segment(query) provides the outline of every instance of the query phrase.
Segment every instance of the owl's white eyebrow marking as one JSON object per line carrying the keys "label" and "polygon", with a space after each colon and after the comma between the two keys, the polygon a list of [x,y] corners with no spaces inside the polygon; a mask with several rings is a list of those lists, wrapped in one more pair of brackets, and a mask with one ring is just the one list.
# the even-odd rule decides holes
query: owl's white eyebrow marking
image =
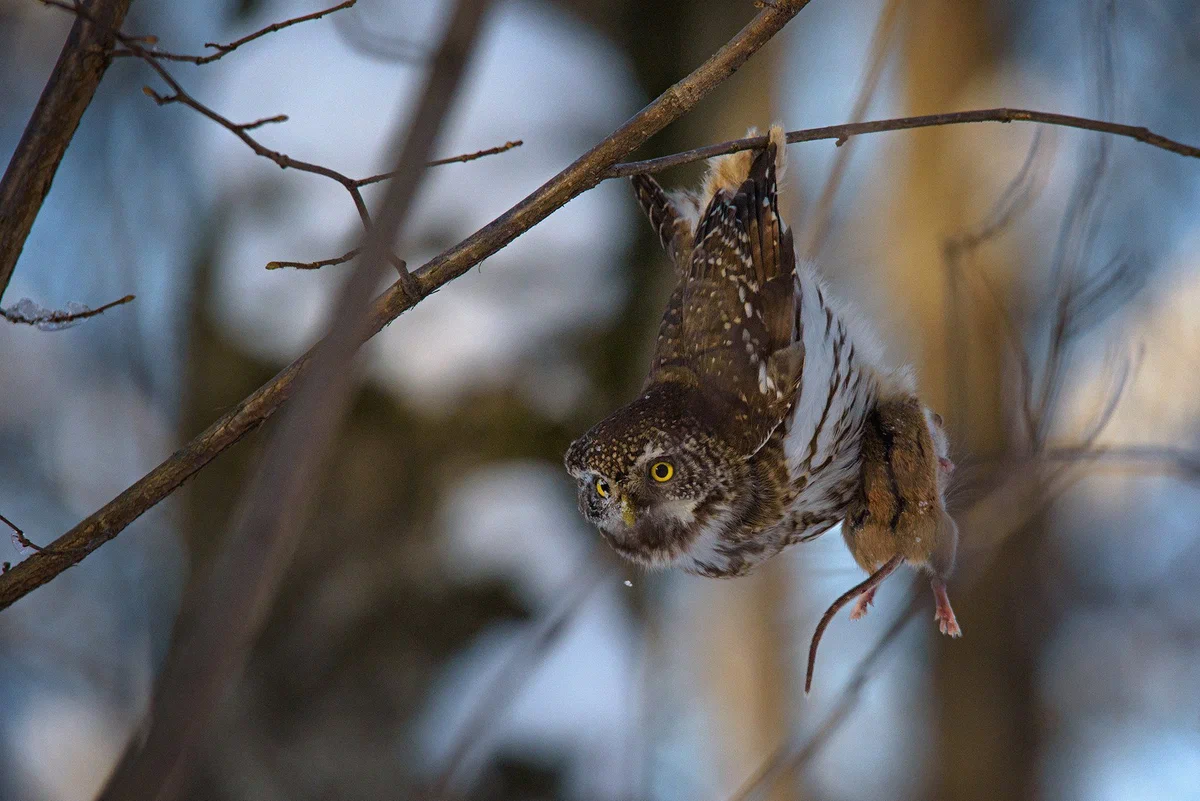
{"label": "owl's white eyebrow marking", "polygon": [[660,447],[655,446],[648,442],[644,447],[642,455],[638,458],[637,462],[640,462],[646,459],[661,456],[666,452]]}

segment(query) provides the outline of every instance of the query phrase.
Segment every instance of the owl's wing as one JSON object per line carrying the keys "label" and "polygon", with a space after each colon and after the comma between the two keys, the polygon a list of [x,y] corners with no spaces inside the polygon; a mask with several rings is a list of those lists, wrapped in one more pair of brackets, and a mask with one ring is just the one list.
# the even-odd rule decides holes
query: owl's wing
{"label": "owl's wing", "polygon": [[803,360],[803,343],[793,347],[795,257],[791,234],[779,218],[776,182],[776,144],[773,140],[751,163],[747,179],[734,191],[717,189],[697,228],[689,269],[681,290],[680,352],[713,408],[729,411],[716,417],[719,433],[731,447],[747,456],[757,451],[784,418],[790,408]]}
{"label": "owl's wing", "polygon": [[638,174],[630,178],[639,204],[668,254],[677,272],[681,277],[686,274],[693,238],[692,223],[684,212],[650,174]]}
{"label": "owl's wing", "polygon": [[678,380],[694,384],[694,377],[688,373],[681,335],[683,286],[686,279],[688,264],[692,246],[692,224],[652,176],[639,174],[631,177],[637,200],[670,257],[678,279],[666,306],[660,325],[651,368],[644,386],[666,380]]}

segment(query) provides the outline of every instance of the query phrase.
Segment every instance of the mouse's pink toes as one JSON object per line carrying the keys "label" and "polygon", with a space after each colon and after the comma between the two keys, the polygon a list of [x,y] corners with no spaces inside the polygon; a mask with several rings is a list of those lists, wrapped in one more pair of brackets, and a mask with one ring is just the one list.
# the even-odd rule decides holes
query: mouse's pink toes
{"label": "mouse's pink toes", "polygon": [[944,582],[937,580],[933,580],[932,585],[936,601],[936,607],[934,619],[938,623],[940,632],[951,637],[962,637],[962,632],[950,603]]}
{"label": "mouse's pink toes", "polygon": [[962,632],[951,609],[938,609],[935,615],[935,619],[938,623],[940,632],[945,635],[955,638],[962,636]]}
{"label": "mouse's pink toes", "polygon": [[850,614],[850,620],[858,620],[865,616],[869,610],[870,605],[873,603],[876,588],[872,588],[860,596],[857,600]]}

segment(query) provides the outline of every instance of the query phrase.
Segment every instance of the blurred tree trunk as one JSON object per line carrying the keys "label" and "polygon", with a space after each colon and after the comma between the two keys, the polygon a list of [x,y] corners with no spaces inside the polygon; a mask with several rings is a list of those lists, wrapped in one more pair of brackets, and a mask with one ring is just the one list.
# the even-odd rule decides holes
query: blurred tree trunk
{"label": "blurred tree trunk", "polygon": [[[891,251],[883,258],[894,278],[892,290],[907,302],[905,318],[915,322],[908,352],[916,358],[921,388],[929,403],[945,413],[956,453],[996,453],[1008,440],[1002,404],[1014,396],[1003,388],[1005,333],[990,304],[980,302],[976,278],[962,276],[955,297],[949,298],[944,246],[946,238],[978,223],[987,209],[966,208],[962,198],[970,196],[971,167],[947,156],[963,150],[949,146],[955,137],[972,136],[973,131],[937,128],[911,133],[903,166],[894,174],[899,189],[886,240]],[[932,752],[935,797],[960,800],[1028,797],[1037,760],[1032,689],[1033,652],[1019,623],[1029,608],[1032,570],[1025,547],[1016,538],[1003,547],[985,573],[964,592],[951,593],[966,636],[959,642],[937,637],[933,680],[939,738]],[[919,114],[970,107],[975,90],[991,77],[1002,42],[989,17],[989,0],[916,0],[903,46],[904,114]],[[962,553],[980,542],[971,540],[1011,526],[1011,520],[974,521],[964,527]],[[980,255],[964,268],[1011,275]],[[988,251],[994,261],[1004,255],[995,247]],[[996,281],[997,292],[1008,294],[1010,288]]]}

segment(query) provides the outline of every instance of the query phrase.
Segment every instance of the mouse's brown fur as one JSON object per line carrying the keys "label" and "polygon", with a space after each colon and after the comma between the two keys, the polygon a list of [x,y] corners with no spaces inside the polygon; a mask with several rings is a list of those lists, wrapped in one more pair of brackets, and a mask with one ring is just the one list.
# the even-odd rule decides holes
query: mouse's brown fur
{"label": "mouse's brown fur", "polygon": [[825,627],[842,606],[858,597],[850,618],[855,619],[864,616],[879,584],[903,562],[929,571],[936,602],[935,618],[942,633],[955,637],[962,635],[947,595],[945,583],[953,569],[958,539],[958,527],[945,509],[945,488],[953,466],[947,456],[947,444],[940,417],[926,409],[915,396],[905,393],[882,400],[866,419],[862,439],[860,485],[842,525],[843,538],[857,563],[871,576],[839,598],[824,615],[815,631],[810,650],[806,691],[810,688],[817,647]]}
{"label": "mouse's brown fur", "polygon": [[852,503],[843,526],[843,537],[859,565],[868,572],[873,572],[898,553],[913,566],[927,566],[936,577],[947,578],[953,567],[958,529],[945,510],[943,495],[944,479],[939,475],[941,454],[937,452],[924,407],[915,397],[882,402],[868,417],[862,441],[862,465],[860,490]]}

